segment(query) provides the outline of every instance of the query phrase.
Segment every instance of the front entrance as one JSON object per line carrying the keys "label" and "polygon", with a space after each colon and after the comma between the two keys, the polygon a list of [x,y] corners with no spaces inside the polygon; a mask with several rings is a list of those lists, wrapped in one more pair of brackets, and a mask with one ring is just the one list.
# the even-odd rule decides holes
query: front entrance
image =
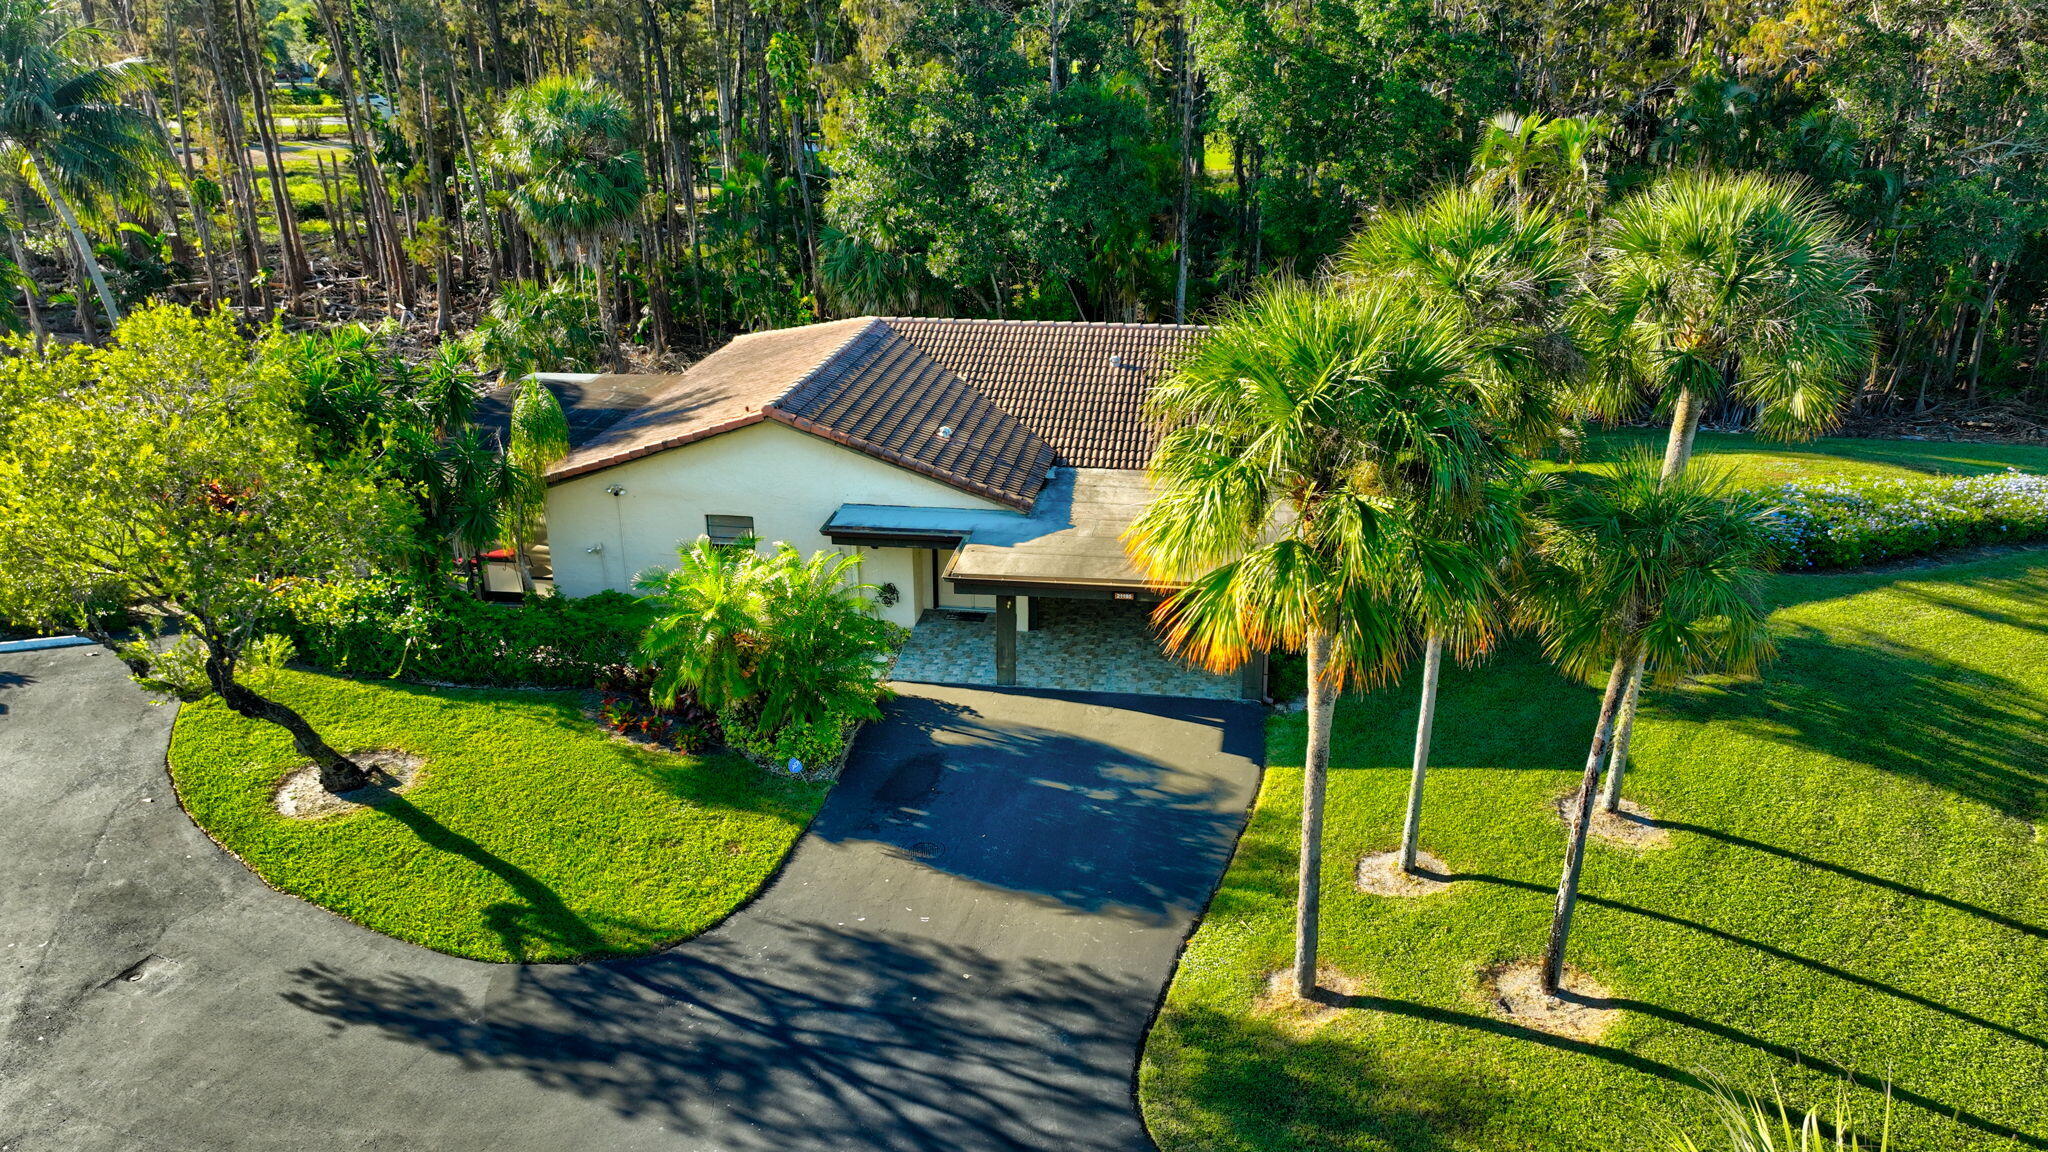
{"label": "front entrance", "polygon": [[[1211,674],[1165,655],[1149,617],[1150,605],[1123,601],[1032,597],[1030,630],[1017,633],[1016,687],[1221,699],[1240,699],[1240,677]],[[912,682],[989,686],[996,684],[995,620],[990,617],[970,617],[942,611],[926,613],[899,655],[892,678]]]}

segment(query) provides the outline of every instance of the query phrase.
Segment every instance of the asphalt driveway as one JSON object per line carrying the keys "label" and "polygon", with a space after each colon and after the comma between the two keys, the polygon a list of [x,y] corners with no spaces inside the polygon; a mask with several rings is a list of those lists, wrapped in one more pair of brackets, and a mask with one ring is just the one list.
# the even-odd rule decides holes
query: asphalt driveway
{"label": "asphalt driveway", "polygon": [[804,1152],[810,1150],[1149,1149],[1130,1098],[1135,1051],[1181,942],[1221,872],[1255,787],[1263,734],[1257,710],[1239,703],[913,687],[865,734],[846,775],[782,874],[755,903],[698,940],[638,961],[584,966],[490,965],[443,956],[379,936],[265,886],[192,826],[177,807],[162,766],[172,710],[150,705],[104,652],[78,649],[0,656],[0,1030],[0,1148],[22,1152],[165,1150],[641,1150]]}

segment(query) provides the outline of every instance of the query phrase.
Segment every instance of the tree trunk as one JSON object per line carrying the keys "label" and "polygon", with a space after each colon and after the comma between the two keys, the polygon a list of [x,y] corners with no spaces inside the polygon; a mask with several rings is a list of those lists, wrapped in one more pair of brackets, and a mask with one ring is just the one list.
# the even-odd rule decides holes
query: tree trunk
{"label": "tree trunk", "polygon": [[1545,992],[1555,997],[1561,988],[1568,932],[1575,905],[1588,832],[1594,813],[1595,791],[1630,662],[1627,652],[1616,655],[1603,697],[1599,719],[1576,797],[1564,869],[1557,893],[1553,919],[1542,965],[1542,986]]}
{"label": "tree trunk", "polygon": [[1400,853],[1400,867],[1408,873],[1416,870],[1423,793],[1429,760],[1434,716],[1436,707],[1443,646],[1441,636],[1431,633],[1426,642],[1422,692]]}
{"label": "tree trunk", "polygon": [[1619,707],[1605,781],[1601,794],[1600,803],[1603,810],[1611,813],[1620,811],[1621,792],[1633,727],[1645,673],[1646,657],[1639,654],[1634,662],[1626,690]]}
{"label": "tree trunk", "polygon": [[1682,471],[1692,455],[1695,438],[1703,411],[1702,404],[1689,387],[1683,387],[1674,404],[1671,424],[1661,475],[1667,478]]}
{"label": "tree trunk", "polygon": [[37,297],[37,287],[28,258],[17,233],[9,228],[7,234],[13,261],[22,278],[21,290],[27,318],[33,334],[36,353],[41,356],[46,343],[47,334]]}
{"label": "tree trunk", "polygon": [[119,322],[121,314],[91,247],[90,243],[66,199],[39,157],[30,152],[29,159],[48,204],[55,210],[70,234],[82,269],[88,274],[100,300],[110,326]]}
{"label": "tree trunk", "polygon": [[1335,639],[1329,629],[1318,629],[1310,635],[1307,646],[1308,702],[1308,734],[1304,768],[1294,975],[1296,993],[1306,997],[1316,986],[1323,820],[1332,720],[1336,694],[1331,683],[1330,659]]}
{"label": "tree trunk", "polygon": [[209,651],[205,666],[210,684],[226,706],[244,718],[272,723],[284,728],[291,736],[296,750],[318,766],[322,787],[333,794],[366,787],[372,782],[369,772],[328,745],[301,715],[287,706],[267,698],[234,680],[232,664]]}
{"label": "tree trunk", "polygon": [[1194,16],[1190,14],[1180,30],[1179,42],[1181,73],[1180,95],[1181,109],[1180,158],[1181,179],[1176,226],[1177,259],[1174,307],[1174,323],[1185,323],[1195,185],[1198,161],[1194,153],[1196,89],[1192,56],[1193,48]]}

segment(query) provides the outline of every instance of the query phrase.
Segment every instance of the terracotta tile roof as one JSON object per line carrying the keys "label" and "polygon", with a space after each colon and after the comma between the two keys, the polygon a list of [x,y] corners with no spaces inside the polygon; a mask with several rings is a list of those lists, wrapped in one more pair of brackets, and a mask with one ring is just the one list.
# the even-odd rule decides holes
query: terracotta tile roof
{"label": "terracotta tile roof", "polygon": [[865,318],[742,336],[681,375],[663,378],[647,405],[572,453],[548,478],[567,479],[766,419],[777,420],[1013,507],[1030,508],[1051,467],[1143,468],[1155,440],[1143,413],[1144,397],[1202,328],[1184,326],[900,318]]}

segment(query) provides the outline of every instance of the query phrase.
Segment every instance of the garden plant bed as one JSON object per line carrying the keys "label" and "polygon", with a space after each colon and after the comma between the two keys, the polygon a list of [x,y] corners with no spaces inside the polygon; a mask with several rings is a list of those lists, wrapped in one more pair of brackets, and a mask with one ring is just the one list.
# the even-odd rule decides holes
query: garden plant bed
{"label": "garden plant bed", "polygon": [[283,816],[273,802],[280,779],[301,763],[281,729],[236,717],[214,700],[184,707],[174,728],[169,757],[171,777],[194,821],[271,885],[388,935],[459,956],[498,961],[553,961],[642,953],[702,931],[748,900],[778,867],[825,796],[826,786],[765,775],[735,756],[688,756],[619,742],[584,718],[580,693],[443,689],[290,671],[278,674],[274,691],[338,748],[401,748],[422,758],[426,769],[411,787],[379,797],[376,804],[313,820]]}
{"label": "garden plant bed", "polygon": [[1875,1127],[1891,1090],[1893,1146],[1936,1152],[2048,1147],[2048,1004],[2038,994],[2048,967],[2048,844],[2034,830],[2048,806],[2048,645],[2048,553],[2025,551],[1940,568],[1772,579],[1777,662],[1758,680],[1713,679],[1646,692],[1624,793],[1656,814],[1671,843],[1647,852],[1592,841],[1567,956],[1621,1013],[1597,1040],[1560,1036],[1498,1006],[1476,982],[1492,966],[1536,959],[1544,947],[1567,831],[1552,804],[1579,776],[1598,706],[1598,688],[1564,679],[1529,644],[1511,643],[1482,667],[1444,672],[1421,844],[1457,866],[1446,894],[1402,901],[1359,892],[1349,863],[1387,846],[1400,827],[1416,713],[1416,678],[1340,703],[1332,742],[1321,963],[1359,977],[1372,995],[1302,1035],[1267,1012],[1267,977],[1291,956],[1304,716],[1272,717],[1263,793],[1231,866],[1186,953],[1142,1058],[1139,1095],[1152,1133],[1166,1152],[1328,1149],[1340,1152],[1642,1152],[1646,1119],[1708,1137],[1715,1129],[1701,1071],[1768,1097],[1776,1081],[1792,1108],[1830,1107],[1843,1087],[1855,1119]]}

